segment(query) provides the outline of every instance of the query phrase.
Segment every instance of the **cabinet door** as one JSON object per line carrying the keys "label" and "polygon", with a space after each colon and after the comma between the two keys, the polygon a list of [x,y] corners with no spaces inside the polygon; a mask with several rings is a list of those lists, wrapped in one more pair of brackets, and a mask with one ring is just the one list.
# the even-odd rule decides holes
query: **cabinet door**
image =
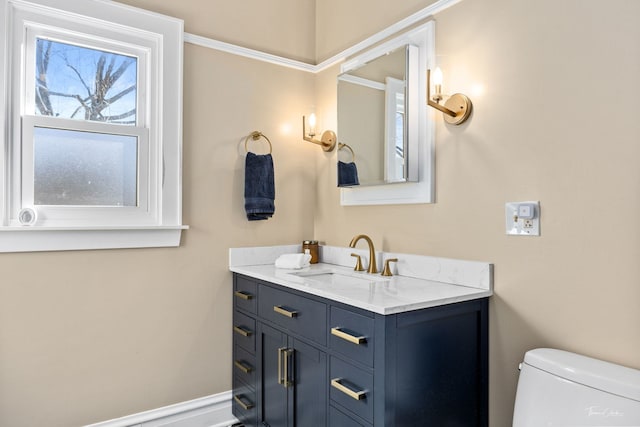
{"label": "cabinet door", "polygon": [[259,343],[261,363],[261,379],[259,417],[259,422],[266,426],[275,427],[288,427],[288,412],[289,408],[288,401],[288,387],[282,384],[283,367],[283,348],[287,348],[287,336],[283,333],[279,331],[260,323],[259,326]]}
{"label": "cabinet door", "polygon": [[282,332],[263,324],[259,324],[259,344],[262,364],[261,369],[260,409],[259,420],[263,425],[271,427],[322,427],[326,426],[327,410],[327,358],[326,353],[286,335]]}
{"label": "cabinet door", "polygon": [[295,367],[294,384],[290,392],[294,393],[294,425],[298,427],[310,426],[319,427],[326,426],[327,410],[327,357],[325,353],[311,346],[291,338],[289,340],[294,352]]}

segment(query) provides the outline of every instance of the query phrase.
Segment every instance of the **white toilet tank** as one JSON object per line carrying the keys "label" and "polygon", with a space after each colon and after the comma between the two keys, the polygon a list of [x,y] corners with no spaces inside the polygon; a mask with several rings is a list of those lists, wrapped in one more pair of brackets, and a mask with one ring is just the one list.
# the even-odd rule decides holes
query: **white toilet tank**
{"label": "white toilet tank", "polygon": [[517,390],[514,412],[513,427],[598,426],[617,426],[640,427],[640,371],[564,351],[551,349],[535,349],[526,353],[521,369]]}

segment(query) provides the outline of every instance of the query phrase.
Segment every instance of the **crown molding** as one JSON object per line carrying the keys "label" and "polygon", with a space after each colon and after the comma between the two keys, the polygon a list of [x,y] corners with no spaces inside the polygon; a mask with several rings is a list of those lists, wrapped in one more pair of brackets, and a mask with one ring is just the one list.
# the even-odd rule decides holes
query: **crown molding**
{"label": "crown molding", "polygon": [[184,41],[188,43],[240,56],[277,65],[313,73],[317,72],[316,65],[283,57],[252,49],[224,42],[209,38],[184,32]]}
{"label": "crown molding", "polygon": [[325,70],[343,61],[354,54],[370,47],[394,34],[404,30],[464,0],[439,0],[434,3],[388,27],[368,38],[317,64],[309,63],[271,54],[265,52],[244,47],[189,33],[184,33],[184,41],[188,43],[260,61],[315,74]]}

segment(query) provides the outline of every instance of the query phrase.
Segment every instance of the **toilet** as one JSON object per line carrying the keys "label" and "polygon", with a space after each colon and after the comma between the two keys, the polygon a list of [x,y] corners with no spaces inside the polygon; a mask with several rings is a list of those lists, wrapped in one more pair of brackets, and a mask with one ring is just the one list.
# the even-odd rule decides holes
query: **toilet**
{"label": "toilet", "polygon": [[640,427],[640,371],[561,350],[541,348],[528,351],[525,355],[518,383],[514,412],[513,427],[561,427],[614,426]]}

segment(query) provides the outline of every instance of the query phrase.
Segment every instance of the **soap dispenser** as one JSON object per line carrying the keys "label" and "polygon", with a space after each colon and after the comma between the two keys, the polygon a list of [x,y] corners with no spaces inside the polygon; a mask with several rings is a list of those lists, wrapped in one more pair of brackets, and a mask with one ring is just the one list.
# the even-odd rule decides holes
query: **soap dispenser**
{"label": "soap dispenser", "polygon": [[318,241],[316,240],[305,240],[302,245],[303,253],[309,253],[311,256],[310,264],[315,264],[319,262],[318,247]]}

